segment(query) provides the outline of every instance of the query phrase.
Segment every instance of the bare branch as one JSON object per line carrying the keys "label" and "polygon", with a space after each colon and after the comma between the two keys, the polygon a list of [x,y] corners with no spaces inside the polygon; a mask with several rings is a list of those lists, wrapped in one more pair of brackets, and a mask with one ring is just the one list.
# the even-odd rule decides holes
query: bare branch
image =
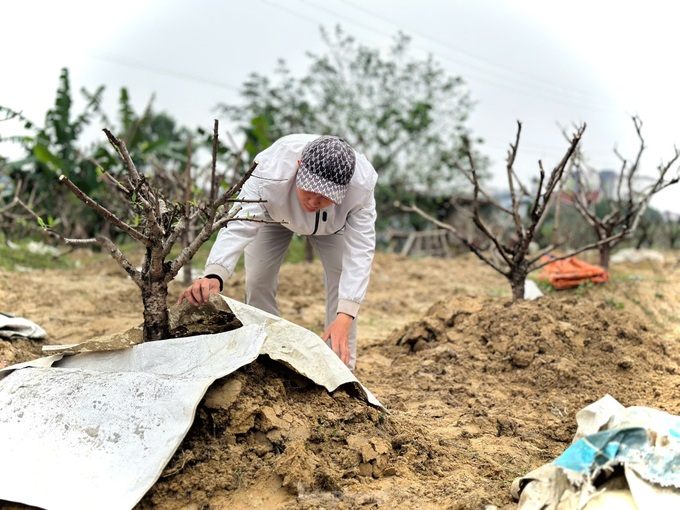
{"label": "bare branch", "polygon": [[97,244],[106,249],[109,253],[129,275],[133,281],[137,284],[140,289],[142,289],[144,284],[141,272],[136,269],[119,249],[113,241],[108,238],[99,235],[96,239]]}
{"label": "bare branch", "polygon": [[492,234],[481,219],[479,211],[479,196],[481,193],[481,189],[478,178],[475,164],[467,139],[464,140],[467,157],[470,165],[474,188],[473,189],[473,211],[472,216],[473,222],[484,236],[488,238],[494,245],[507,264],[510,265],[510,262],[497,237]]}
{"label": "bare branch", "polygon": [[209,202],[214,203],[217,196],[217,191],[218,185],[216,175],[216,166],[217,158],[218,142],[219,134],[218,125],[218,121],[215,119],[214,124],[212,152],[211,180]]}
{"label": "bare branch", "polygon": [[[167,306],[168,284],[177,274],[180,268],[190,261],[200,247],[215,232],[233,220],[263,223],[282,223],[256,218],[235,218],[242,206],[225,207],[233,203],[259,203],[264,201],[257,199],[241,199],[235,196],[258,165],[254,162],[249,171],[223,195],[219,196],[218,176],[216,171],[218,150],[218,124],[215,120],[213,142],[213,157],[211,169],[211,190],[207,200],[192,200],[192,146],[189,140],[186,167],[182,176],[166,168],[162,161],[152,158],[151,163],[156,171],[154,184],[137,170],[124,141],[117,138],[107,129],[103,130],[109,140],[120,156],[127,170],[124,183],[118,182],[105,172],[94,160],[90,159],[125,197],[128,206],[131,202],[135,213],[142,216],[138,228],[127,223],[113,212],[97,202],[64,175],[59,179],[80,201],[103,217],[107,221],[146,247],[141,269],[137,270],[111,239],[104,235],[86,239],[74,239],[63,236],[41,220],[39,216],[16,197],[17,203],[25,207],[43,228],[45,233],[60,239],[67,244],[91,245],[96,244],[105,248],[140,288],[144,305],[144,340],[168,339],[169,319]],[[193,233],[193,223],[203,214],[204,225],[193,239],[188,234],[185,238],[185,245],[180,254],[174,261],[166,261],[176,241],[187,232]],[[59,211],[62,223],[67,224],[69,215],[64,211]],[[173,191],[178,189],[182,190],[181,196]],[[166,197],[163,193],[163,185],[167,190]],[[160,182],[162,187],[153,187]]]}
{"label": "bare branch", "polygon": [[511,144],[508,153],[506,168],[508,183],[512,204],[512,214],[517,234],[521,236],[521,222],[519,216],[519,205],[521,200],[517,196],[514,185],[514,178],[515,174],[514,169],[514,163],[516,159],[521,132],[522,124],[518,120],[516,135],[514,144]]}
{"label": "bare branch", "polygon": [[117,151],[124,162],[131,176],[134,183],[138,183],[140,180],[140,176],[133,161],[128,152],[125,143],[114,136],[108,129],[104,128],[103,130],[109,141]]}
{"label": "bare branch", "polygon": [[[560,160],[547,177],[542,161],[538,162],[540,174],[535,192],[532,196],[520,181],[514,168],[521,136],[522,124],[518,121],[515,139],[508,150],[506,169],[511,205],[510,209],[499,207],[495,208],[508,215],[514,228],[514,233],[507,240],[505,229],[499,233],[497,229],[490,228],[482,218],[480,196],[487,196],[482,189],[469,146],[463,141],[470,170],[470,178],[473,185],[473,193],[471,219],[478,232],[491,242],[494,249],[487,254],[465,236],[461,234],[451,225],[435,219],[414,205],[409,207],[399,206],[400,210],[416,213],[438,226],[449,231],[481,260],[508,279],[512,288],[513,300],[523,299],[526,276],[536,268],[536,262],[555,247],[550,246],[529,257],[529,252],[534,237],[550,206],[554,192],[563,179],[565,171],[575,154],[586,127],[585,124],[579,126],[569,140],[569,146]],[[521,208],[525,197],[532,197],[527,217],[523,217]]]}
{"label": "bare branch", "polygon": [[254,162],[244,176],[234,185],[226,192],[215,201],[215,206],[218,208],[228,202],[233,202],[232,196],[236,191],[241,189],[244,184],[250,177],[256,168],[258,164],[257,162]]}
{"label": "bare branch", "polygon": [[121,220],[107,209],[97,203],[81,190],[63,174],[59,178],[60,182],[67,186],[72,193],[87,206],[94,210],[107,220],[129,235],[133,238],[147,246],[148,246],[150,242],[149,238]]}
{"label": "bare branch", "polygon": [[116,179],[97,162],[93,157],[84,155],[82,152],[78,151],[79,155],[84,159],[88,161],[94,165],[101,173],[104,178],[126,197],[130,197],[130,191],[126,188]]}
{"label": "bare branch", "polygon": [[399,209],[405,212],[413,212],[436,225],[451,232],[471,251],[479,258],[501,274],[507,277],[507,272],[503,270],[501,266],[495,263],[493,260],[486,256],[464,236],[460,234],[456,228],[433,217],[413,204],[406,206],[397,202],[395,206]]}
{"label": "bare branch", "polygon": [[597,247],[600,253],[600,265],[607,269],[609,262],[609,255],[612,249],[623,240],[633,236],[654,194],[667,187],[678,182],[677,178],[667,180],[666,176],[672,165],[677,162],[679,155],[676,149],[674,155],[668,162],[660,164],[658,168],[658,176],[652,185],[639,191],[634,188],[635,180],[640,170],[642,155],[646,147],[642,132],[642,121],[637,117],[632,117],[633,124],[639,141],[639,147],[631,165],[615,148],[614,153],[621,162],[621,167],[617,180],[615,197],[606,197],[609,211],[600,217],[591,198],[592,191],[582,175],[588,170],[584,163],[578,172],[578,189],[574,196],[574,206],[594,232],[598,238]]}

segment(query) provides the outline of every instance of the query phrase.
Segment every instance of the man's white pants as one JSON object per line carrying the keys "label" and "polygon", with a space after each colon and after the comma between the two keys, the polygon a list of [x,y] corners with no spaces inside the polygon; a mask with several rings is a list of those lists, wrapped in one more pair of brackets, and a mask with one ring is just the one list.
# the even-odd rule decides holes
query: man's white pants
{"label": "man's white pants", "polygon": [[[292,231],[278,224],[267,224],[260,227],[256,239],[246,247],[244,260],[245,266],[246,303],[275,315],[279,315],[276,299],[279,270],[293,236]],[[318,254],[324,269],[324,283],[326,294],[325,302],[326,308],[325,329],[333,322],[337,315],[339,281],[342,270],[342,261],[344,246],[343,234],[342,232],[331,235],[307,237]],[[357,337],[357,317],[352,322],[349,337],[350,357],[349,368],[354,371],[356,363]],[[330,346],[330,341],[326,343]]]}

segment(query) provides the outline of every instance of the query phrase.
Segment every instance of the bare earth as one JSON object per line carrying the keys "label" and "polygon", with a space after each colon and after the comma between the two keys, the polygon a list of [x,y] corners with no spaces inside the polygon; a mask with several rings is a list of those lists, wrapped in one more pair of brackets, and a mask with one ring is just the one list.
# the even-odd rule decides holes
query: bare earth
{"label": "bare earth", "polygon": [[[482,509],[491,504],[501,509],[516,508],[509,491],[512,480],[557,457],[569,444],[576,428],[575,412],[608,393],[625,405],[644,405],[679,414],[680,265],[677,253],[665,254],[666,261],[613,265],[611,282],[590,288],[549,293],[537,301],[510,304],[509,286],[502,277],[470,255],[449,259],[408,259],[381,253],[376,258],[369,294],[360,314],[359,360],[356,375],[389,410],[384,414],[340,390],[330,395],[264,358],[214,384],[198,410],[195,423],[163,474],[139,504],[137,509],[339,509],[368,508],[403,509]],[[0,310],[34,321],[48,332],[47,344],[75,343],[132,328],[142,321],[138,289],[112,260],[82,255],[82,268],[65,271],[0,272]],[[284,265],[280,280],[280,304],[283,317],[321,334],[323,315],[323,292],[320,264]],[[41,357],[42,343],[24,340],[0,341],[0,366]],[[243,275],[237,274],[226,285],[225,294],[243,300]],[[170,300],[174,301],[184,285],[172,283]],[[0,504],[0,508],[27,508],[20,505]]]}

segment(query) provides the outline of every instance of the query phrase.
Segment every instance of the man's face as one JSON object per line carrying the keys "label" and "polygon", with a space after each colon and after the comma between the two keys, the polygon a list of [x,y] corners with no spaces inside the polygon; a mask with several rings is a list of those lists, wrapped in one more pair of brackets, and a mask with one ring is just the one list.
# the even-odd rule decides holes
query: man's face
{"label": "man's face", "polygon": [[298,187],[296,187],[297,196],[301,206],[305,212],[314,213],[333,204],[332,200],[320,194],[313,192],[303,190]]}

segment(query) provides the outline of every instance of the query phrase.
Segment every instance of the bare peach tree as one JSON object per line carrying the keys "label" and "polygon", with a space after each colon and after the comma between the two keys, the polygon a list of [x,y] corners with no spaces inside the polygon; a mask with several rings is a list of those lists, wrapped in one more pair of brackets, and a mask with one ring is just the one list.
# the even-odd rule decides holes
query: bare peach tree
{"label": "bare peach tree", "polygon": [[[580,151],[576,151],[574,162],[577,185],[573,197],[573,205],[592,229],[598,239],[599,265],[608,270],[611,252],[616,246],[634,235],[653,196],[665,188],[680,181],[680,172],[676,169],[676,175],[669,178],[669,172],[680,156],[678,149],[674,147],[674,155],[666,162],[661,162],[657,169],[657,174],[648,185],[641,184],[641,157],[646,147],[642,134],[642,121],[634,116],[633,121],[639,142],[639,148],[633,161],[629,162],[615,149],[615,153],[621,163],[616,185],[612,191],[601,185],[601,197],[598,201],[592,200],[594,188],[584,176],[595,171],[586,164]],[[602,214],[598,214],[598,209],[606,211]]]}
{"label": "bare peach tree", "polygon": [[[574,155],[585,130],[585,124],[578,127],[570,138],[569,145],[563,156],[548,175],[545,170],[542,162],[538,161],[539,175],[535,191],[531,192],[519,179],[514,168],[519,146],[522,124],[518,121],[515,141],[510,146],[506,162],[507,181],[510,194],[510,207],[504,206],[482,188],[471,151],[466,151],[470,171],[465,173],[473,186],[473,198],[469,215],[476,228],[476,232],[488,242],[480,243],[472,240],[472,236],[461,232],[453,226],[433,217],[414,205],[409,206],[399,205],[402,210],[419,214],[434,224],[453,233],[455,237],[481,260],[506,278],[510,283],[513,301],[524,299],[525,284],[528,274],[556,260],[570,257],[594,247],[597,243],[586,245],[559,256],[544,259],[545,255],[554,250],[557,246],[551,245],[535,251],[530,250],[533,240],[550,208],[553,194],[563,178],[569,161]],[[498,220],[498,225],[492,225],[480,215],[480,205],[483,200],[508,221]],[[522,213],[522,206],[528,206],[528,213]],[[502,224],[507,223],[509,228]]]}
{"label": "bare peach tree", "polygon": [[[181,167],[174,168],[152,155],[150,161],[153,169],[154,187],[172,200],[181,201],[185,203],[192,201],[200,205],[208,199],[207,191],[193,183],[200,182],[205,182],[210,176],[212,165],[196,165],[192,164],[193,154],[193,148],[190,140],[187,147],[186,162],[183,171]],[[233,165],[223,176],[223,180],[230,185],[236,183],[244,165],[243,156],[246,152],[247,139],[242,146],[238,146],[231,134],[226,132],[230,147],[228,148],[233,156]],[[195,238],[197,233],[200,229],[199,218],[194,215],[190,219],[179,242],[182,248],[189,246]],[[193,281],[193,277],[191,264],[185,264],[183,268],[183,275],[182,280],[185,285],[189,285]]]}
{"label": "bare peach tree", "polygon": [[[33,214],[47,233],[70,245],[98,245],[110,253],[140,289],[144,310],[143,339],[147,341],[169,338],[169,317],[167,305],[168,285],[184,265],[189,263],[200,247],[209,239],[212,234],[230,222],[241,209],[236,203],[247,202],[235,197],[258,164],[254,162],[249,170],[227,190],[219,194],[220,184],[217,172],[218,124],[217,119],[214,124],[212,159],[209,190],[206,199],[200,204],[186,193],[181,201],[170,201],[138,171],[123,141],[117,138],[108,130],[104,129],[107,138],[124,162],[126,174],[124,179],[117,180],[104,171],[104,175],[115,187],[121,199],[127,202],[136,214],[133,218],[123,219],[92,199],[63,174],[58,179],[64,185],[80,200],[98,213],[113,226],[126,234],[144,247],[145,253],[141,268],[137,269],[111,238],[102,235],[87,239],[66,238],[34,213]],[[185,234],[190,225],[197,222],[201,225],[174,260],[169,259],[172,248]],[[255,218],[240,218],[239,221],[265,222]],[[190,185],[188,164],[186,186]]]}

